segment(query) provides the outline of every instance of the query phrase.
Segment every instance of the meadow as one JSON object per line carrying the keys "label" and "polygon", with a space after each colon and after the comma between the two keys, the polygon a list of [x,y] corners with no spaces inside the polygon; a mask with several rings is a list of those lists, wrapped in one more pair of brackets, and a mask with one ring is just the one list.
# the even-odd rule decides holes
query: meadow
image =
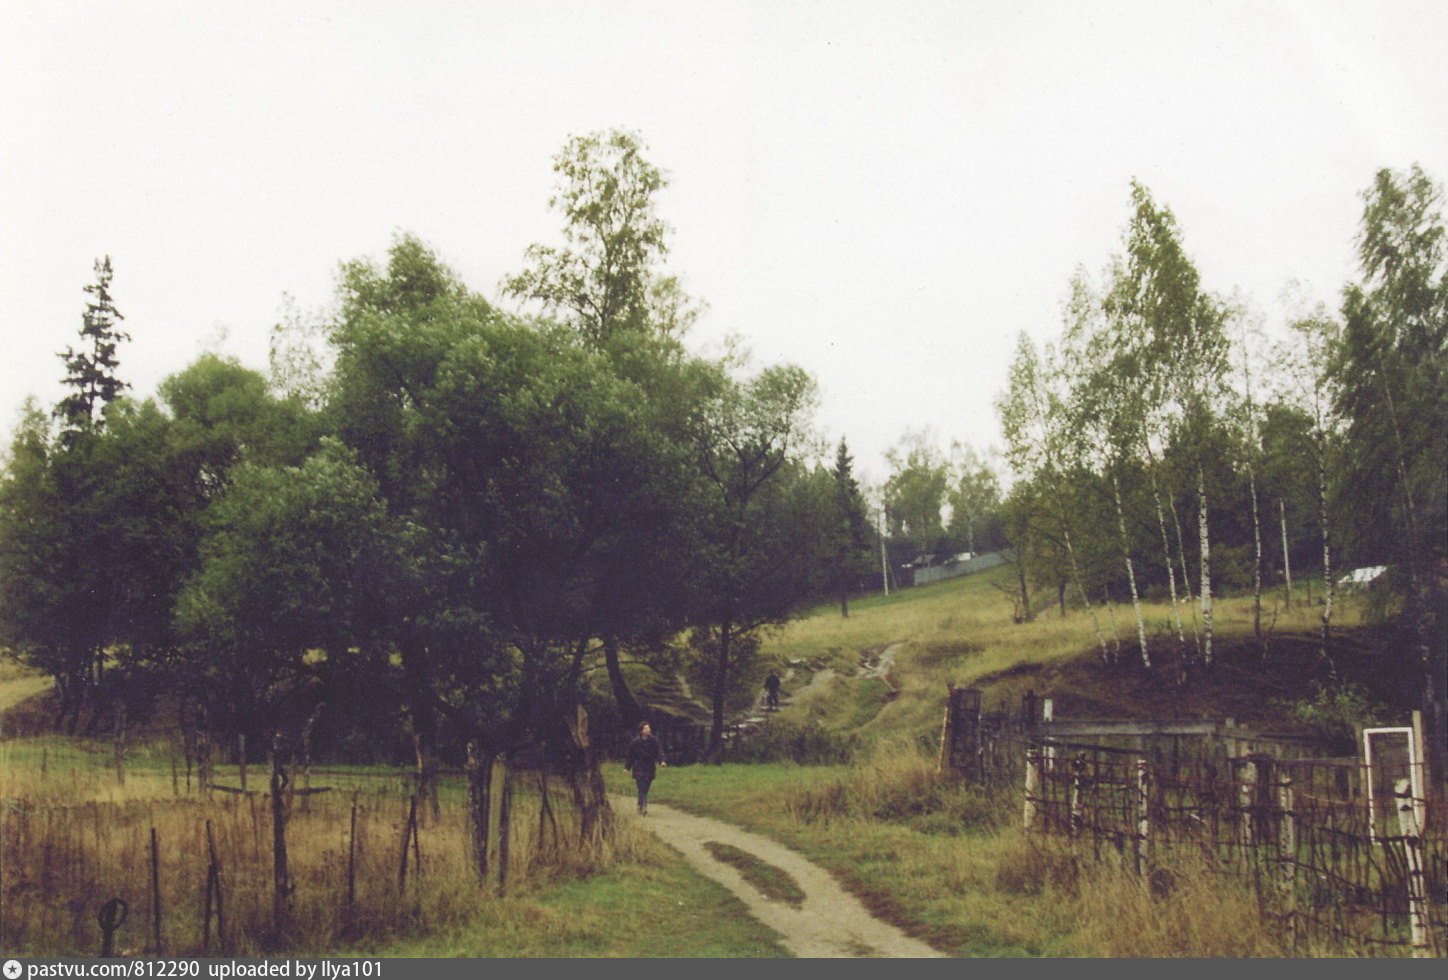
{"label": "meadow", "polygon": [[[278,917],[271,818],[265,796],[201,790],[179,769],[165,740],[131,746],[120,769],[109,744],[51,735],[0,741],[4,806],[3,929],[6,950],[28,955],[97,953],[106,941],[95,914],[101,902],[121,898],[129,915],[114,937],[116,952],[183,955],[293,952],[389,956],[778,956],[784,951],[729,893],[698,876],[627,816],[608,840],[583,844],[560,789],[546,814],[536,775],[517,774],[506,878],[499,879],[496,843],[486,879],[474,870],[462,777],[444,777],[437,808],[416,808],[417,834],[408,834],[412,784],[400,773],[357,768],[313,773],[311,784],[328,790],[291,799],[287,828],[290,886],[284,918]],[[963,956],[1279,956],[1287,950],[1229,880],[1187,871],[1169,900],[1153,899],[1139,880],[1108,868],[1090,868],[1053,843],[1027,839],[1019,829],[1019,802],[1012,794],[969,787],[938,770],[936,752],[948,685],[980,685],[991,702],[1008,703],[1026,690],[1059,698],[1074,711],[1098,714],[1235,712],[1289,722],[1304,679],[1251,668],[1240,655],[1251,639],[1250,599],[1218,601],[1218,638],[1227,656],[1219,673],[1188,688],[1162,687],[1149,672],[1098,665],[1087,614],[1046,612],[1030,623],[1014,623],[999,571],[853,602],[848,619],[828,605],[771,634],[762,655],[786,670],[789,704],[753,741],[767,750],[771,731],[811,731],[813,759],[675,767],[656,782],[655,799],[768,833],[830,869],[876,913],[947,952]],[[1316,627],[1317,608],[1272,609],[1273,642],[1305,642]],[[855,666],[890,645],[896,661],[886,678],[856,675]],[[1338,621],[1347,636],[1365,627],[1363,603],[1347,603]],[[1170,643],[1170,609],[1153,605],[1153,642]],[[235,767],[217,771],[215,781],[237,786]],[[36,683],[11,669],[5,686]],[[618,791],[625,779],[608,765],[604,774]],[[1127,633],[1122,610],[1105,611]],[[747,854],[719,855],[746,867]]]}

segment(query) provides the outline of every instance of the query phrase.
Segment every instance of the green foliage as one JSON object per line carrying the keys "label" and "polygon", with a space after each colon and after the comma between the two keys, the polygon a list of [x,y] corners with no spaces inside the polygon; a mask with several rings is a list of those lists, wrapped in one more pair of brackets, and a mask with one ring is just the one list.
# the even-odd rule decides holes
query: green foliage
{"label": "green foliage", "polygon": [[504,288],[509,295],[539,301],[547,314],[566,313],[574,326],[590,344],[603,350],[630,333],[669,339],[683,330],[696,314],[674,279],[662,275],[653,268],[666,256],[668,227],[657,214],[654,201],[667,182],[662,171],[643,157],[646,147],[638,134],[617,129],[573,137],[555,159],[554,170],[559,176],[559,189],[549,204],[564,214],[564,248],[534,245],[526,252],[532,268],[505,281]]}
{"label": "green foliage", "polygon": [[119,343],[130,338],[119,327],[119,321],[125,318],[116,308],[110,290],[113,275],[110,256],[95,261],[96,282],[83,288],[91,295],[83,315],[79,349],[70,346],[61,356],[67,372],[62,382],[73,390],[56,405],[55,415],[62,420],[61,443],[68,448],[82,434],[102,423],[101,412],[129,386],[114,373],[119,365],[116,350]]}
{"label": "green foliage", "polygon": [[858,735],[828,730],[817,722],[775,717],[770,719],[727,752],[728,761],[742,763],[789,762],[800,765],[836,765],[850,763],[860,745]]}
{"label": "green foliage", "polygon": [[1284,705],[1295,719],[1308,726],[1315,732],[1334,741],[1348,753],[1352,753],[1358,727],[1371,725],[1384,713],[1384,706],[1373,701],[1361,686],[1348,682],[1324,683],[1314,681],[1310,695]]}

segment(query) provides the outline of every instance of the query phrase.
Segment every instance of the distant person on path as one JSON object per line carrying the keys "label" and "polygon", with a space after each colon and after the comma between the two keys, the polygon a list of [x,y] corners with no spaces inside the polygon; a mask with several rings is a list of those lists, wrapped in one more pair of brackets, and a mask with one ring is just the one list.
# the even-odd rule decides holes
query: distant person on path
{"label": "distant person on path", "polygon": [[638,792],[637,799],[638,812],[642,815],[647,813],[647,796],[656,772],[656,766],[666,766],[662,745],[653,735],[648,722],[642,722],[639,728],[639,734],[628,744],[624,763],[636,782]]}
{"label": "distant person on path", "polygon": [[778,710],[781,681],[777,673],[771,672],[765,680],[764,685],[766,693],[766,701],[767,705],[770,710]]}

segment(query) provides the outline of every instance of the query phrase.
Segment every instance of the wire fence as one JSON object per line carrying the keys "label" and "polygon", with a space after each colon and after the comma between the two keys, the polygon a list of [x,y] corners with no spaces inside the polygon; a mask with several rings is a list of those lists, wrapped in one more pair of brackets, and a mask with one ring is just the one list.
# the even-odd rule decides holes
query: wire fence
{"label": "wire fence", "polygon": [[[1028,833],[1068,839],[1082,856],[1125,864],[1156,889],[1168,890],[1174,868],[1193,862],[1246,884],[1263,915],[1278,925],[1289,949],[1314,945],[1384,955],[1441,956],[1448,927],[1448,807],[1433,795],[1421,752],[1379,750],[1376,759],[1312,759],[1312,743],[1251,733],[1225,725],[1200,734],[1180,734],[1192,726],[1141,726],[1135,734],[1106,735],[1087,741],[1052,736],[1038,713],[982,716],[965,692],[953,692],[942,747],[942,765],[987,785],[1021,787],[1022,821]],[[1098,732],[1131,731],[1127,722],[1097,722]]]}

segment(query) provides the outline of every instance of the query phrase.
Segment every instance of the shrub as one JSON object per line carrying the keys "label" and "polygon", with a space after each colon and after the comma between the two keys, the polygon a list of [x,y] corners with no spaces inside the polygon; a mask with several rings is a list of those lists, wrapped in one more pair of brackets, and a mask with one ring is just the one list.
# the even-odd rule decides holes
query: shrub
{"label": "shrub", "polygon": [[775,762],[793,762],[800,765],[831,765],[848,763],[854,756],[859,744],[857,736],[833,732],[812,721],[803,722],[773,718],[727,751],[727,761],[750,763]]}

